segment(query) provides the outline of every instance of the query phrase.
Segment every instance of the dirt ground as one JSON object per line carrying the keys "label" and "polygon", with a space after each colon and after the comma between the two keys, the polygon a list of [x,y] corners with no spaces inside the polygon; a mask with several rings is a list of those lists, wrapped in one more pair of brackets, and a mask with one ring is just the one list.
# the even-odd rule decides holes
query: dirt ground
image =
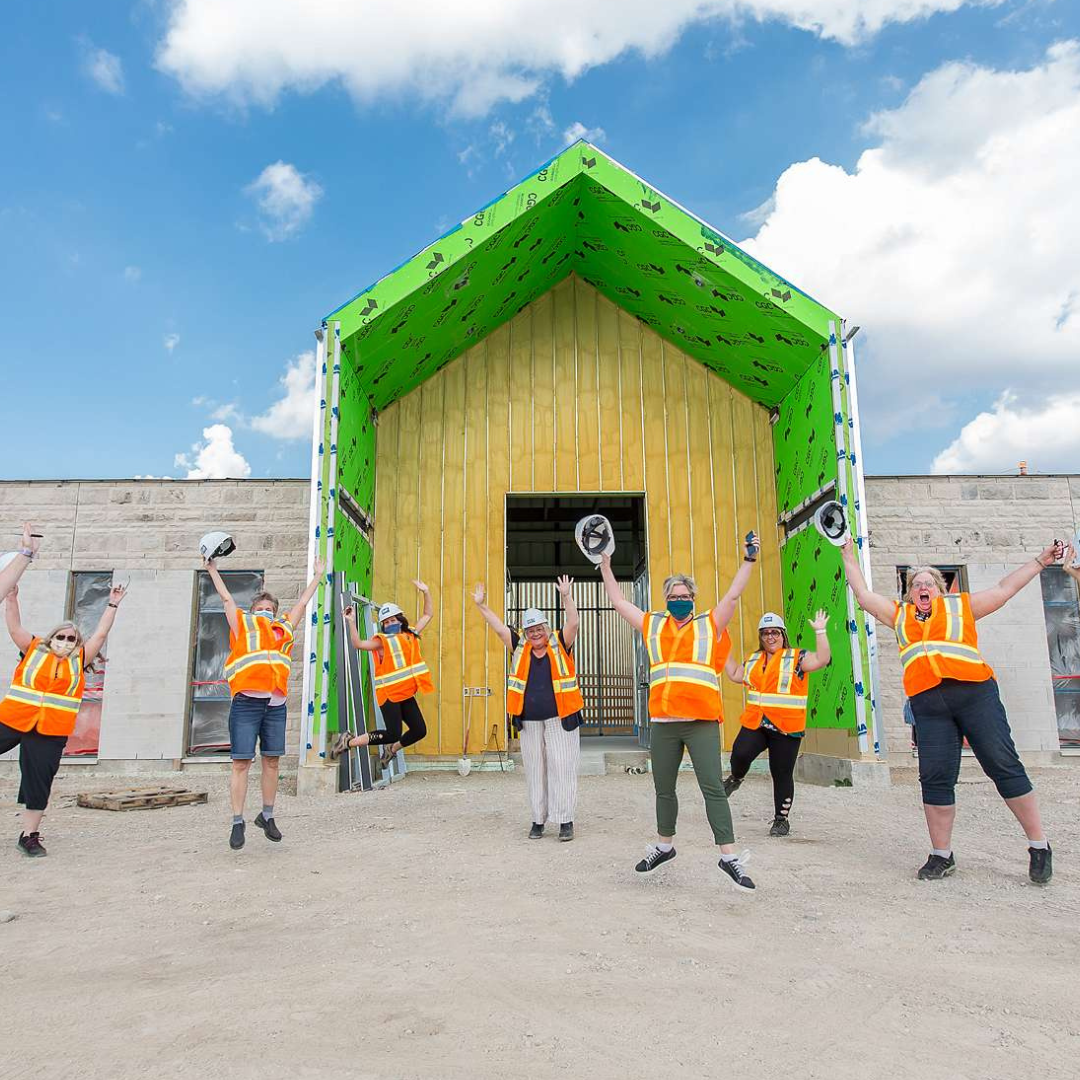
{"label": "dirt ground", "polygon": [[902,777],[888,793],[799,786],[790,838],[767,838],[771,804],[767,779],[752,777],[734,798],[735,823],[759,888],[754,896],[740,895],[720,877],[692,774],[683,773],[678,859],[647,876],[632,871],[653,823],[651,779],[628,775],[582,778],[575,842],[528,841],[523,774],[411,775],[388,791],[321,799],[280,798],[277,812],[285,842],[273,845],[249,824],[246,849],[230,851],[224,780],[210,779],[210,805],[124,813],[77,809],[74,792],[112,786],[100,777],[61,779],[43,829],[50,856],[33,862],[15,852],[15,783],[0,783],[0,805],[11,841],[0,854],[0,906],[18,917],[0,925],[0,978],[7,1017],[3,1074],[7,1079],[164,1077],[355,1078],[739,1077],[846,1078],[1075,1078],[1080,1068],[1078,808],[1080,770],[1060,767],[1037,775],[1058,867],[1050,887],[1030,885],[1023,840],[988,782],[963,782],[956,845],[959,873],[944,883],[919,883],[913,874],[927,853],[914,779]]}

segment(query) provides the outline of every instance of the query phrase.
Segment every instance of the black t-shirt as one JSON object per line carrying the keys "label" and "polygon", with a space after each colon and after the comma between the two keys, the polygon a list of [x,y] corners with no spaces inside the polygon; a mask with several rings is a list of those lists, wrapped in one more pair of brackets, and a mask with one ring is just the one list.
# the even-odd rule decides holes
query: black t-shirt
{"label": "black t-shirt", "polygon": [[[539,658],[534,653],[531,657],[522,713],[516,720],[521,722],[530,721],[540,721],[558,716],[558,711],[550,668],[551,664],[550,656],[546,654]],[[520,641],[520,636],[510,628],[512,650],[516,650]],[[559,639],[568,653],[572,652],[572,648],[567,648],[561,630],[558,633]]]}

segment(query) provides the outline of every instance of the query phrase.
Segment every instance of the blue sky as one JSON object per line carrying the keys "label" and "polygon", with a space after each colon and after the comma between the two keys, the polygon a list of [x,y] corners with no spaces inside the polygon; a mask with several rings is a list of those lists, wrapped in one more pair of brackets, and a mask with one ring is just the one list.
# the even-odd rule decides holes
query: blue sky
{"label": "blue sky", "polygon": [[[367,18],[343,16],[331,58],[312,63],[338,13],[322,0],[142,2],[8,6],[0,49],[0,349],[7,391],[3,476],[11,478],[243,473],[256,477],[307,475],[310,453],[300,415],[313,329],[323,315],[562,147],[566,136],[587,128],[605,150],[865,328],[860,336],[865,457],[870,472],[1007,471],[1021,455],[1044,471],[1080,471],[1080,313],[1078,170],[1080,125],[1080,16],[1074,3],[927,1],[938,13],[910,20],[911,0],[750,0],[737,23],[722,0],[706,20],[675,0],[662,16],[627,0],[624,29],[604,38],[611,1],[549,4],[544,29],[518,1],[410,6],[370,2]],[[212,12],[230,9],[237,27],[221,29]],[[829,11],[807,30],[806,9]]]}

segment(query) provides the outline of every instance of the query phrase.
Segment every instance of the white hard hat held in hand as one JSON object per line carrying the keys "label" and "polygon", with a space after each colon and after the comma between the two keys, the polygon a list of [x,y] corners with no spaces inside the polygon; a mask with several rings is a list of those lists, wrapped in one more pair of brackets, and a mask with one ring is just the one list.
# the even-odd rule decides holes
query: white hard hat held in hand
{"label": "white hard hat held in hand", "polygon": [[842,546],[849,537],[850,533],[845,509],[838,501],[831,501],[822,505],[814,515],[814,524],[820,534],[834,546]]}
{"label": "white hard hat held in hand", "polygon": [[226,557],[236,549],[235,543],[230,535],[222,531],[212,531],[201,538],[199,545],[200,554],[206,559],[211,560]]}
{"label": "white hard hat held in hand", "polygon": [[593,563],[599,566],[602,556],[614,554],[615,546],[613,529],[609,520],[602,515],[593,514],[579,520],[575,529],[575,539],[583,554]]}

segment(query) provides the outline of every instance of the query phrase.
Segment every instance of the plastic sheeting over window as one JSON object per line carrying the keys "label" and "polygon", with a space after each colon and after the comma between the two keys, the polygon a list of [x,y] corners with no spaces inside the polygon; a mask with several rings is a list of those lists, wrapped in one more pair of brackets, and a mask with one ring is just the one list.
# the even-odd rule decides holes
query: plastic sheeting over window
{"label": "plastic sheeting over window", "polygon": [[1042,572],[1041,577],[1048,650],[1051,669],[1060,744],[1061,748],[1080,748],[1080,600],[1076,584],[1060,567],[1051,567]]}
{"label": "plastic sheeting over window", "polygon": [[[84,692],[74,731],[69,737],[64,750],[65,756],[84,756],[97,754],[99,746],[102,702],[104,689],[108,643],[93,663],[86,668]],[[72,574],[70,617],[85,639],[92,634],[106,608],[113,579],[113,571],[79,571]]]}
{"label": "plastic sheeting over window", "polygon": [[[200,571],[198,575],[198,603],[189,725],[188,754],[193,756],[223,754],[229,751],[228,718],[231,698],[224,676],[224,665],[230,650],[229,629],[222,602],[206,572]],[[255,594],[262,590],[264,577],[261,571],[222,572],[222,576],[238,607],[249,608]]]}

